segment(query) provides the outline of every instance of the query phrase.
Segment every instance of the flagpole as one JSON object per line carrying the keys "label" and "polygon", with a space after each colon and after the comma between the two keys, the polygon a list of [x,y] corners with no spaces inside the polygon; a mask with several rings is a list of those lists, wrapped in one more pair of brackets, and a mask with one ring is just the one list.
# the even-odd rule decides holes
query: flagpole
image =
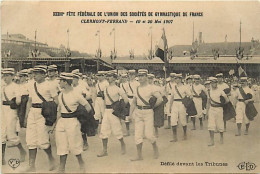
{"label": "flagpole", "polygon": [[115,53],[115,48],[116,50],[115,45],[115,27],[114,30],[114,55]]}
{"label": "flagpole", "polygon": [[35,52],[36,50],[36,40],[37,34],[37,30],[35,30]]}
{"label": "flagpole", "polygon": [[193,33],[192,44],[194,41],[194,20],[193,23]]}
{"label": "flagpole", "polygon": [[153,55],[152,54],[152,27],[151,30],[151,51],[150,49],[151,53],[151,59]]}
{"label": "flagpole", "polygon": [[167,60],[168,62],[167,57],[167,52],[166,48],[167,50],[166,45],[166,39],[165,30],[163,27],[163,31],[164,43],[164,59],[165,73],[165,80],[167,76],[167,66],[166,68],[167,64]]}
{"label": "flagpole", "polygon": [[100,29],[98,34],[99,36],[99,52],[100,50]]}
{"label": "flagpole", "polygon": [[67,30],[68,38],[67,49],[69,49],[69,29]]}
{"label": "flagpole", "polygon": [[240,19],[240,39],[239,48],[241,48],[241,24],[242,24]]}

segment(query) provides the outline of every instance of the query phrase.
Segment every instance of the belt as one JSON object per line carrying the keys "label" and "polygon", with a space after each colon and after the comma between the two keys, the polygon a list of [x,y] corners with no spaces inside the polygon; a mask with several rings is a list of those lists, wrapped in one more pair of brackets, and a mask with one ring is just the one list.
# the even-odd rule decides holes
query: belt
{"label": "belt", "polygon": [[75,118],[76,116],[72,113],[61,113],[61,117],[64,118]]}
{"label": "belt", "polygon": [[5,105],[10,105],[10,102],[8,101],[3,101],[2,104]]}
{"label": "belt", "polygon": [[42,108],[42,103],[32,103],[32,107],[35,108]]}
{"label": "belt", "polygon": [[182,99],[174,99],[174,101],[182,101]]}
{"label": "belt", "polygon": [[112,105],[106,105],[106,109],[112,109]]}
{"label": "belt", "polygon": [[223,107],[221,105],[211,104],[212,107]]}
{"label": "belt", "polygon": [[137,105],[138,109],[143,110],[148,109],[152,109],[151,106],[141,106]]}
{"label": "belt", "polygon": [[133,96],[128,96],[128,98],[133,99]]}
{"label": "belt", "polygon": [[196,98],[202,98],[200,96],[194,95],[192,96]]}
{"label": "belt", "polygon": [[244,102],[246,100],[244,99],[238,99],[239,102]]}

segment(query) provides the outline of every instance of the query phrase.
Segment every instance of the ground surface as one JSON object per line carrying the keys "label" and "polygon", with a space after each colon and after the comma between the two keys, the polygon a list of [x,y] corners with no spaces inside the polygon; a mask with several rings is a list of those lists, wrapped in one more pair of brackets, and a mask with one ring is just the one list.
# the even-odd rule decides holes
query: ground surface
{"label": "ground surface", "polygon": [[[204,130],[198,130],[198,120],[197,123],[197,130],[191,132],[191,122],[188,123],[188,140],[184,141],[181,140],[183,132],[180,126],[178,128],[178,135],[179,141],[175,143],[168,142],[172,139],[172,134],[170,129],[159,128],[159,133],[158,144],[160,155],[159,159],[153,159],[152,146],[147,140],[144,141],[143,150],[144,161],[131,162],[130,159],[136,155],[136,148],[134,143],[133,128],[134,125],[131,126],[131,136],[124,138],[127,146],[127,153],[123,157],[120,153],[120,143],[112,135],[109,140],[109,156],[98,159],[97,155],[102,149],[102,143],[98,136],[88,138],[90,147],[89,149],[82,154],[85,161],[86,173],[130,173],[146,173],[144,172],[153,173],[164,172],[168,173],[197,172],[195,173],[208,172],[219,172],[223,173],[238,172],[251,172],[255,173],[260,171],[260,118],[259,114],[251,124],[248,136],[243,134],[240,138],[235,136],[236,130],[236,125],[233,119],[227,122],[227,132],[224,133],[224,143],[223,145],[219,143],[219,134],[215,134],[215,146],[211,147],[208,147],[209,139],[209,134],[207,130],[207,120],[204,121]],[[38,153],[36,162],[37,172],[42,173],[48,172],[48,163],[46,154],[42,150],[38,150]],[[70,173],[75,172],[79,172],[79,166],[76,159],[73,155],[69,155],[68,158],[66,168],[66,172]],[[2,173],[16,172],[19,173],[28,165],[28,156],[27,154],[26,161],[14,170],[7,164],[2,169]],[[246,171],[245,169],[241,170],[237,167],[240,162],[252,162],[257,166],[254,170]],[[19,158],[19,153],[17,148],[7,148],[6,153],[6,160],[13,158]],[[59,158],[56,154],[55,138],[53,134],[51,134],[51,140],[53,152],[58,166]],[[229,166],[206,166],[205,162],[225,163]],[[24,147],[26,147],[25,142],[25,130],[21,130],[20,136]],[[161,165],[161,162],[170,162],[175,165]],[[183,165],[185,166],[176,165],[179,163],[190,163],[191,166]],[[260,114],[260,103],[257,103],[256,106]],[[203,166],[196,166],[196,163],[202,163]],[[246,125],[242,125],[242,130],[244,131]],[[124,131],[125,129],[124,123],[123,125]]]}

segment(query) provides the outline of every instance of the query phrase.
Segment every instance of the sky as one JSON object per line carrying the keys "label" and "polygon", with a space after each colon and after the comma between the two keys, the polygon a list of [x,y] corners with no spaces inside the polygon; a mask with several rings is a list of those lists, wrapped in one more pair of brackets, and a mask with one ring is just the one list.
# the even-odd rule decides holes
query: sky
{"label": "sky", "polygon": [[[68,41],[68,35],[67,31],[69,28],[69,40],[71,50],[75,50],[86,53],[95,54],[98,47],[98,36],[94,36],[99,29],[100,33],[100,46],[104,56],[110,55],[110,51],[114,48],[114,36],[109,34],[115,27],[115,44],[118,56],[129,55],[129,50],[133,49],[135,55],[140,55],[147,54],[151,46],[151,35],[148,34],[152,31],[152,45],[158,44],[162,33],[162,28],[164,28],[168,42],[168,46],[186,44],[190,45],[192,41],[192,27],[194,22],[194,37],[198,38],[198,32],[202,32],[202,36],[205,43],[214,42],[224,42],[226,34],[229,42],[239,42],[239,32],[240,20],[242,24],[242,42],[250,42],[251,38],[260,39],[260,1],[217,2],[210,1],[192,2],[152,1],[136,2],[138,1],[126,2],[119,2],[113,1],[109,2],[93,1],[85,2],[81,1],[75,2],[58,1],[54,2],[48,2],[40,1],[36,2],[28,1],[15,2],[9,1],[4,1],[1,6],[1,34],[15,34],[20,33],[33,40],[35,31],[37,29],[37,41],[45,43],[46,42],[49,46],[58,47],[62,44],[66,46]],[[119,16],[115,17],[101,16],[53,16],[53,12],[67,12],[69,11],[76,12],[81,11],[96,12],[100,12],[104,15],[105,12],[140,12],[146,12],[146,16],[150,12],[181,12],[188,12],[188,17],[166,17],[150,16],[128,17]],[[134,21],[133,23],[113,24],[91,24],[81,23],[81,19],[125,19]],[[171,24],[154,24],[155,19],[162,20],[173,20]],[[153,24],[144,23],[136,24],[136,20],[153,20]],[[204,16],[189,16],[190,12],[202,12]]]}

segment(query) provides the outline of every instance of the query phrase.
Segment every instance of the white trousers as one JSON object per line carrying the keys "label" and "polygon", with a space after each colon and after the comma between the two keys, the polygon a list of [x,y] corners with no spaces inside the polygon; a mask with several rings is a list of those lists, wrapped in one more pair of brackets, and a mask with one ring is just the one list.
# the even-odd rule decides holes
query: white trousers
{"label": "white trousers", "polygon": [[154,133],[154,119],[153,115],[154,113],[152,109],[146,109],[142,110],[138,109],[135,109],[135,143],[138,144],[142,143],[144,135],[151,143],[154,143],[156,140]]}
{"label": "white trousers", "polygon": [[41,114],[41,108],[30,108],[27,121],[26,138],[26,142],[28,146],[29,149],[34,149],[38,147],[41,149],[45,149],[49,148],[50,144],[49,139],[48,129],[46,125],[45,124],[45,119]]}
{"label": "white trousers", "polygon": [[168,101],[165,106],[164,109],[165,113],[167,116],[171,116],[171,113],[169,111],[170,106],[168,105],[170,105],[171,95],[168,95],[167,97]]}
{"label": "white trousers", "polygon": [[243,123],[243,119],[246,125],[247,124],[249,123],[249,120],[246,115],[245,110],[246,106],[244,102],[237,102],[236,107],[236,123]]}
{"label": "white trousers", "polygon": [[219,132],[223,132],[224,130],[223,112],[223,108],[221,107],[214,107],[210,106],[208,114],[208,130],[213,131],[217,130],[216,129],[216,127]]}
{"label": "white trousers", "polygon": [[1,117],[1,134],[2,144],[3,144],[7,143],[8,146],[14,146],[19,144],[20,142],[20,140],[16,133],[16,126],[18,121],[17,110],[11,109],[9,105],[2,105],[1,112],[2,116]]}
{"label": "white trousers", "polygon": [[123,133],[121,123],[119,118],[112,114],[113,110],[114,109],[105,109],[104,115],[102,121],[100,133],[100,137],[101,139],[105,139],[109,137],[111,134],[112,133],[118,139],[124,138],[123,137]]}
{"label": "white trousers", "polygon": [[95,103],[94,107],[95,113],[94,118],[97,120],[102,120],[100,119],[104,116],[105,106],[104,101],[101,97],[97,97],[95,101]]}
{"label": "white trousers", "polygon": [[64,155],[69,154],[70,151],[73,155],[78,155],[82,153],[83,151],[83,142],[80,129],[80,124],[77,118],[63,118],[61,117],[58,121],[56,127],[56,132],[55,132],[57,151],[57,155]]}
{"label": "white trousers", "polygon": [[186,126],[187,125],[186,116],[186,109],[184,105],[183,105],[181,101],[174,101],[172,105],[171,116],[171,126],[176,126],[178,124],[178,120],[179,120],[182,126]]}
{"label": "white trousers", "polygon": [[[197,115],[195,115],[199,118],[202,118],[203,111],[202,108],[202,98],[193,97],[193,100],[195,104],[195,107],[197,111]],[[194,117],[196,116],[192,116],[190,117]]]}

